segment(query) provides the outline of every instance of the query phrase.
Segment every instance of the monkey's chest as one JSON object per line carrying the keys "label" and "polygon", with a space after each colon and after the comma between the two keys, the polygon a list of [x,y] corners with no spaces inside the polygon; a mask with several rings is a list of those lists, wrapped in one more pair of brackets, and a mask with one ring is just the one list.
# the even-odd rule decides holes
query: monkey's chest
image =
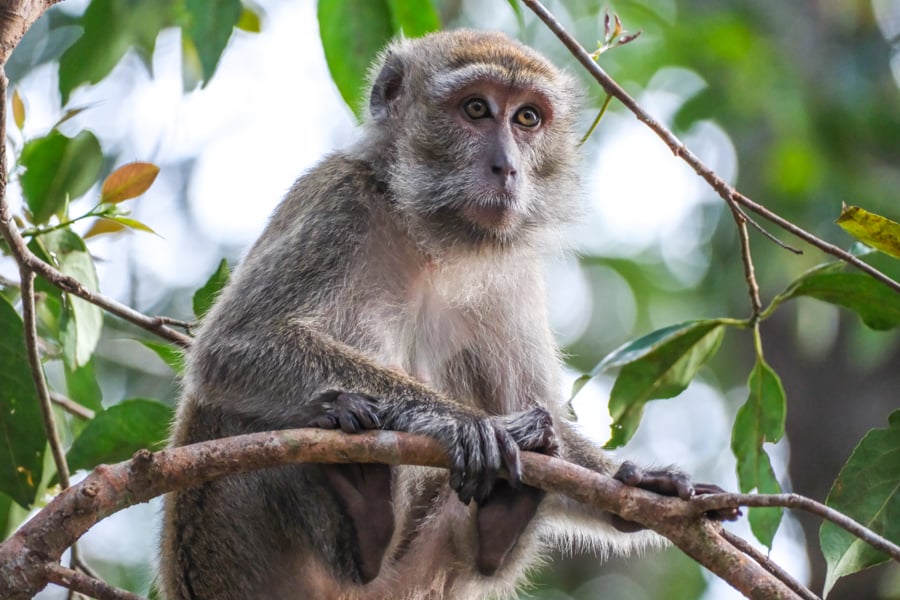
{"label": "monkey's chest", "polygon": [[438,383],[452,358],[471,345],[476,325],[476,317],[463,305],[453,305],[452,300],[430,289],[425,289],[409,304],[400,335],[403,345],[403,365],[406,370],[421,380],[433,384]]}

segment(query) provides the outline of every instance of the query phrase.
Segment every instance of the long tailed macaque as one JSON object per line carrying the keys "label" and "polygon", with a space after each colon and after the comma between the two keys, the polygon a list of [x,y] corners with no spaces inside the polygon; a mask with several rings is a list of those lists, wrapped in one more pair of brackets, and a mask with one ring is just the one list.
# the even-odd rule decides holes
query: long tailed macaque
{"label": "long tailed macaque", "polygon": [[[392,42],[374,66],[366,122],[356,145],[325,158],[295,183],[205,319],[189,355],[187,375],[171,441],[174,446],[246,433],[297,427],[339,428],[348,432],[383,429],[425,434],[445,446],[453,468],[392,467],[374,464],[286,466],[228,477],[168,496],[165,506],[160,585],[166,599],[463,599],[511,596],[526,574],[552,547],[581,547],[604,552],[624,552],[651,542],[654,535],[616,517],[521,484],[519,450],[548,453],[607,474],[620,467],[574,430],[564,405],[561,361],[548,324],[542,270],[543,258],[560,247],[564,228],[578,213],[577,91],[573,80],[537,53],[501,34],[461,30]],[[623,479],[633,485],[689,496],[695,490],[682,474],[629,469]]]}

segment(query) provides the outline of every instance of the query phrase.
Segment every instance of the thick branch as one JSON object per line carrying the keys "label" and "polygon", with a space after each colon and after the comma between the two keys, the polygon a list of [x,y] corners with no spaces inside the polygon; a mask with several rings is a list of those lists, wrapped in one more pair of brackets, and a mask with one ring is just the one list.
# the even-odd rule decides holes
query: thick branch
{"label": "thick branch", "polygon": [[61,0],[0,0],[0,65],[5,65],[10,55],[32,24],[48,9]]}
{"label": "thick branch", "polygon": [[[380,462],[390,464],[413,464],[446,467],[449,463],[437,442],[420,436],[384,431],[353,435],[316,429],[300,429],[246,435],[157,452],[139,451],[131,461],[98,467],[80,483],[62,492],[0,547],[0,597],[12,599],[29,598],[50,582],[46,564],[59,561],[61,554],[98,521],[119,510],[173,490],[181,489],[234,473],[299,462]],[[628,487],[612,478],[554,458],[526,452],[522,455],[523,481],[621,515],[662,533],[688,554],[751,598],[797,598],[791,590],[720,536],[721,526],[698,516],[690,503]]]}
{"label": "thick branch", "polygon": [[736,204],[746,208],[810,244],[852,265],[884,283],[896,291],[900,293],[900,283],[846,251],[815,236],[738,192],[701,161],[670,131],[648,113],[596,63],[589,53],[569,34],[565,30],[555,17],[538,0],[522,0],[547,26],[554,33],[608,94],[616,98],[641,121],[662,139],[675,155],[683,159],[701,177],[706,181],[731,208]]}

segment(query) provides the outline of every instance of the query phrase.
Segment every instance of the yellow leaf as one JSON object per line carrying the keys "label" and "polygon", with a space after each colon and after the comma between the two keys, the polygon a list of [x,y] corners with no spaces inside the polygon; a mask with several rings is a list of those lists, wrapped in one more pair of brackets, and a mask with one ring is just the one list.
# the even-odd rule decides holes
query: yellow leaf
{"label": "yellow leaf", "polygon": [[110,217],[117,222],[129,228],[142,231],[156,235],[158,235],[153,229],[138,220],[126,217],[116,216],[117,217]]}
{"label": "yellow leaf", "polygon": [[133,162],[120,167],[107,177],[103,184],[101,192],[101,202],[110,203],[118,203],[141,195],[152,185],[159,172],[159,167],[151,163],[139,162]]}
{"label": "yellow leaf", "polygon": [[835,222],[851,235],[865,244],[895,258],[900,258],[900,224],[888,218],[872,213],[856,206],[848,206],[843,203],[841,214]]}
{"label": "yellow leaf", "polygon": [[23,129],[25,121],[25,107],[17,89],[13,92],[12,101],[12,110],[15,124],[19,130]]}
{"label": "yellow leaf", "polygon": [[82,238],[86,239],[100,235],[120,232],[126,229],[125,225],[109,219],[102,218],[98,218],[92,225]]}
{"label": "yellow leaf", "polygon": [[235,27],[244,31],[252,33],[259,33],[261,30],[260,16],[254,10],[247,6],[244,6],[239,19]]}

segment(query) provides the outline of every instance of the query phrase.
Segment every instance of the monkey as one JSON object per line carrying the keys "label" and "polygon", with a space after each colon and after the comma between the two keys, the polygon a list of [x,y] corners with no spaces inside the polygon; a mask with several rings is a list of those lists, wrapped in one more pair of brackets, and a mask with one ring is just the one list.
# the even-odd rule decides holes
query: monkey
{"label": "monkey", "polygon": [[203,321],[190,351],[170,443],[175,446],[251,432],[304,427],[358,431],[384,429],[427,435],[441,444],[450,459],[450,469],[370,464],[290,465],[230,476],[165,497],[158,587],[167,599],[340,598],[355,600],[509,597],[553,547],[622,553],[656,543],[659,537],[619,517],[521,483],[520,450],[545,453],[618,478],[628,484],[683,497],[720,490],[672,470],[644,471],[629,463],[619,466],[572,424],[561,390],[562,362],[548,323],[542,268],[546,257],[562,249],[565,227],[579,215],[578,138],[575,129],[580,95],[574,79],[535,51],[501,33],[458,30],[393,41],[371,69],[367,114],[358,142],[325,158],[295,182]]}

